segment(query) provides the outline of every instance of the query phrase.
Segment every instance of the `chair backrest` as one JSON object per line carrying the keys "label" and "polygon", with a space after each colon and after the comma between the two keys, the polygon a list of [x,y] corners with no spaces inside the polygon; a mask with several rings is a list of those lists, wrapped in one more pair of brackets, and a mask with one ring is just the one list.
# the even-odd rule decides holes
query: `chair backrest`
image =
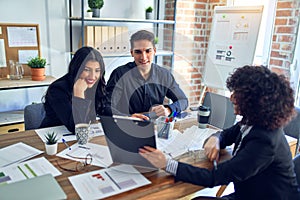
{"label": "chair backrest", "polygon": [[236,119],[236,115],[234,113],[234,108],[232,103],[228,97],[213,93],[209,92],[207,92],[204,99],[203,104],[205,106],[206,106],[210,107],[211,113],[210,112],[209,123],[210,125],[223,129],[231,127],[234,123]]}
{"label": "chair backrest", "polygon": [[42,103],[36,103],[28,105],[24,108],[24,118],[25,130],[27,130],[36,129],[40,127],[41,123],[45,116],[44,104]]}
{"label": "chair backrest", "polygon": [[299,107],[295,107],[296,113],[297,111],[297,116],[292,120],[284,127],[284,131],[286,135],[290,136],[297,139],[297,146],[295,154],[296,156],[298,153],[300,133],[300,109]]}
{"label": "chair backrest", "polygon": [[300,185],[300,154],[299,154],[295,156],[293,160],[294,162],[294,170],[296,174],[298,184]]}

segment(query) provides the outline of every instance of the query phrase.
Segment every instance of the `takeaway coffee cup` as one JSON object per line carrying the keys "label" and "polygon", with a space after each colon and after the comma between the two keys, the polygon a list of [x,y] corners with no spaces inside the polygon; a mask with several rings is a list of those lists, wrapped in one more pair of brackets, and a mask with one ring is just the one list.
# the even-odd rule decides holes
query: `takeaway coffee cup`
{"label": "takeaway coffee cup", "polygon": [[208,123],[210,115],[210,108],[205,106],[200,106],[198,109],[198,115],[197,113],[198,123],[198,127],[201,128],[207,128]]}
{"label": "takeaway coffee cup", "polygon": [[75,125],[75,130],[76,138],[77,140],[79,145],[84,145],[88,142],[90,127],[90,125],[85,123],[80,123]]}

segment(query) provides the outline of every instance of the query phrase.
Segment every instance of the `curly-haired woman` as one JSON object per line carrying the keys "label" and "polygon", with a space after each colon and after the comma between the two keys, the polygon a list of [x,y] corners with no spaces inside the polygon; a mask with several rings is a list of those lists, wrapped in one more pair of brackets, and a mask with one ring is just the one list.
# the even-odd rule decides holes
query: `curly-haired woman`
{"label": "curly-haired woman", "polygon": [[170,159],[167,159],[161,151],[146,146],[140,150],[140,154],[158,168],[163,168],[168,172],[174,175],[176,180],[188,182],[206,187],[210,187],[227,184],[233,181],[235,189],[235,193],[220,199],[240,199],[244,200],[265,199],[287,199],[289,200],[300,199],[300,191],[293,168],[293,162],[289,146],[285,138],[282,127],[287,124],[294,114],[294,104],[293,91],[284,76],[273,73],[265,67],[245,66],[236,70],[227,80],[227,87],[232,92],[231,99],[234,105],[235,113],[242,116],[242,120],[238,123],[230,128],[216,133],[207,140],[204,147],[207,156],[211,161],[218,160],[219,151],[234,143],[233,158],[220,164],[215,168],[211,170],[196,167]]}

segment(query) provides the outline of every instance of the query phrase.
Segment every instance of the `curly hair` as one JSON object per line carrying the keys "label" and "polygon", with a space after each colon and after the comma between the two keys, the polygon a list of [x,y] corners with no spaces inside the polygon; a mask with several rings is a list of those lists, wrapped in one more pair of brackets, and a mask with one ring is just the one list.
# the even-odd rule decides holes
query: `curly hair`
{"label": "curly hair", "polygon": [[272,72],[266,66],[249,66],[247,65],[238,69],[226,80],[227,87],[233,94],[234,102],[243,118],[241,123],[249,125],[257,125],[268,130],[274,130],[288,123],[294,114],[294,95],[289,83],[283,75],[278,75]]}

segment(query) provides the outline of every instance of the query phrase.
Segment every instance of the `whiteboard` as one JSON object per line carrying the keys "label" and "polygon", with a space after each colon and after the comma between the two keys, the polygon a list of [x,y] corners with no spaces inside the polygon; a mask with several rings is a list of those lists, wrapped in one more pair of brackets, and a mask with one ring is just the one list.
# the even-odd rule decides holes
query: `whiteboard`
{"label": "whiteboard", "polygon": [[227,90],[226,89],[226,78],[233,72],[235,68],[244,66],[245,65],[251,65],[253,61],[260,24],[263,8],[263,6],[236,6],[232,7],[222,6],[215,6],[211,31],[204,71],[203,82],[209,87]]}

